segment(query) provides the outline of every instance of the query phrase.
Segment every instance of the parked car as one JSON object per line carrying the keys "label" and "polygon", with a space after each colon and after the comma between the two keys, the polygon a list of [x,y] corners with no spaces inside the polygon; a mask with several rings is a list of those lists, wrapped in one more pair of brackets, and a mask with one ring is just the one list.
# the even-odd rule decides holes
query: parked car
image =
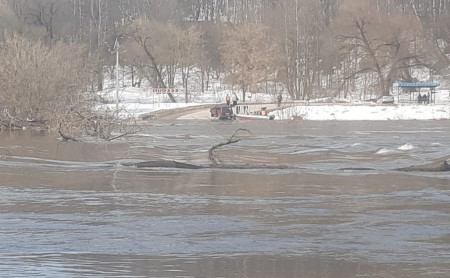
{"label": "parked car", "polygon": [[382,104],[393,104],[394,102],[394,97],[391,95],[385,95],[378,98],[377,103]]}

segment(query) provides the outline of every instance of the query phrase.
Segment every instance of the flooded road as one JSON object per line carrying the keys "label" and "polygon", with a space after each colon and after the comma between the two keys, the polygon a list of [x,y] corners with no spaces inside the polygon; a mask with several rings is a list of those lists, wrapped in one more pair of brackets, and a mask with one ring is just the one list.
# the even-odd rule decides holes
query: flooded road
{"label": "flooded road", "polygon": [[[134,136],[114,142],[58,142],[52,134],[25,131],[0,133],[0,277],[318,277],[450,277],[450,172],[397,172],[396,168],[444,160],[450,157],[450,126],[448,121],[324,122],[238,122],[178,121],[155,123]],[[215,144],[226,141],[239,127],[251,132],[239,132],[240,142],[220,148],[217,155],[224,164],[250,164],[291,165],[292,169],[258,169],[242,170],[220,169],[142,169],[122,165],[129,162],[164,159],[181,161],[205,166],[209,164],[208,149]],[[367,170],[341,170],[361,167]]]}

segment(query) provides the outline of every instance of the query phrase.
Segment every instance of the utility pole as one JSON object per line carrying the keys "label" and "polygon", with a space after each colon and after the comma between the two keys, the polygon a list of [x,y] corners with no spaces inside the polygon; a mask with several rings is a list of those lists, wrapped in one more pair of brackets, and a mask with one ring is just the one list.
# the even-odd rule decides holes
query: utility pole
{"label": "utility pole", "polygon": [[116,51],[116,110],[118,110],[119,106],[119,49],[121,45],[120,44],[118,41],[118,39],[116,38],[114,46],[114,50]]}

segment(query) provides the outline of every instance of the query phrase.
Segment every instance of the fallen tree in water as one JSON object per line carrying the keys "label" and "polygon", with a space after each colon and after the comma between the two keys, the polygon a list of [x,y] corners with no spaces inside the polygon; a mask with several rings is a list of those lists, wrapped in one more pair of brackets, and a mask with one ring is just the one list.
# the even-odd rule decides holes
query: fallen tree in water
{"label": "fallen tree in water", "polygon": [[[180,162],[176,161],[164,160],[156,160],[154,161],[145,161],[136,163],[126,164],[122,164],[125,166],[133,166],[139,168],[171,168],[194,169],[216,168],[217,169],[294,169],[295,167],[287,165],[274,165],[262,164],[258,165],[252,164],[230,165],[218,164],[213,164],[208,166],[204,166]],[[433,163],[424,165],[412,166],[401,168],[394,169],[397,171],[408,172],[446,172],[450,171],[450,164],[446,161],[439,163]],[[344,168],[338,169],[344,171],[375,171],[377,168],[362,168],[356,167],[354,168]]]}
{"label": "fallen tree in water", "polygon": [[[170,168],[193,169],[203,169],[207,168],[226,169],[292,169],[296,168],[289,165],[247,164],[223,164],[218,158],[215,151],[222,147],[240,142],[242,140],[235,138],[239,132],[245,132],[252,134],[249,130],[240,128],[236,130],[228,140],[212,146],[208,151],[208,157],[211,163],[210,165],[205,165],[205,166],[175,161],[165,160],[146,161],[128,164],[122,164],[125,166],[133,166],[139,168]],[[411,172],[443,172],[450,171],[450,165],[445,159],[444,161],[421,165],[394,169],[398,171]],[[377,170],[374,168],[356,167],[354,168],[344,168],[338,169],[344,171],[368,171]]]}
{"label": "fallen tree in water", "polygon": [[218,167],[219,165],[216,158],[214,151],[219,148],[224,146],[236,143],[242,140],[240,139],[234,139],[234,138],[239,131],[245,131],[251,134],[252,134],[249,130],[245,129],[239,128],[233,134],[226,142],[223,142],[215,145],[209,149],[208,154],[209,159],[214,167]]}
{"label": "fallen tree in water", "polygon": [[194,169],[198,169],[205,168],[207,167],[192,164],[175,161],[163,160],[157,160],[153,161],[147,161],[139,162],[131,165],[138,167],[136,168],[156,168],[154,167],[161,168],[173,168]]}
{"label": "fallen tree in water", "polygon": [[428,164],[422,165],[412,166],[401,168],[395,169],[399,171],[410,172],[443,172],[450,171],[450,166],[446,160],[442,161],[444,162],[436,162]]}
{"label": "fallen tree in water", "polygon": [[193,164],[176,161],[166,160],[155,160],[153,161],[146,161],[134,163],[123,163],[122,166],[133,166],[139,168],[169,168],[192,169],[205,169],[209,168],[224,169],[292,169],[293,167],[286,165],[270,165],[266,164],[256,165],[252,164],[232,165],[206,165],[204,166]]}
{"label": "fallen tree in water", "polygon": [[176,161],[166,160],[145,161],[136,163],[128,164],[125,166],[134,166],[138,168],[171,168],[194,169],[214,168],[223,169],[288,169],[293,167],[286,165],[274,165],[262,164],[258,165],[252,164],[238,164],[228,165],[223,163],[219,161],[215,152],[219,148],[232,144],[237,143],[241,141],[241,139],[235,139],[235,138],[239,132],[247,132],[252,134],[249,130],[240,128],[236,130],[230,138],[226,141],[215,145],[208,150],[208,157],[211,163],[212,164],[204,166],[181,162]]}

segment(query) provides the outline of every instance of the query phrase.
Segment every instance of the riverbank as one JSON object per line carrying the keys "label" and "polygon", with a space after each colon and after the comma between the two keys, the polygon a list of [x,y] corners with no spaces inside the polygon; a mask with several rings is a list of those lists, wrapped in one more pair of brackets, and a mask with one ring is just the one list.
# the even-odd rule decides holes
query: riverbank
{"label": "riverbank", "polygon": [[[394,120],[450,120],[450,106],[441,104],[425,105],[406,104],[400,105],[373,105],[351,104],[332,104],[326,103],[307,105],[292,104],[284,104],[279,108],[274,104],[251,104],[250,106],[252,111],[256,111],[262,107],[266,107],[270,110],[269,115],[274,115],[276,120],[301,120],[324,121],[330,120],[343,121],[353,121],[358,120],[371,121]],[[143,114],[139,119],[146,120],[210,120],[209,108],[214,104],[208,105],[202,105],[160,110]]]}
{"label": "riverbank", "polygon": [[[329,99],[311,100],[308,104],[303,101],[283,102],[279,109],[275,102],[268,99],[258,102],[255,98],[244,105],[252,105],[252,111],[256,111],[262,107],[267,107],[270,115],[274,115],[276,120],[289,120],[296,119],[321,121],[332,120],[443,120],[450,119],[450,95],[448,90],[437,91],[434,104],[419,104],[415,102],[407,103],[399,103],[383,105],[370,102],[364,102],[356,100],[333,100]],[[209,108],[220,102],[225,97],[220,95],[206,96],[196,102],[184,103],[171,103],[165,96],[152,94],[144,90],[133,88],[122,93],[118,105],[113,103],[101,105],[99,109],[115,110],[117,105],[124,117],[132,117],[141,120],[209,120]]]}
{"label": "riverbank", "polygon": [[331,104],[322,104],[320,105],[296,106],[290,107],[272,112],[276,119],[281,120],[297,119],[308,120],[339,120],[343,121],[354,120],[364,120],[368,121],[387,120],[445,120],[450,119],[450,105],[438,104],[421,105],[413,104],[391,105],[353,105]]}

